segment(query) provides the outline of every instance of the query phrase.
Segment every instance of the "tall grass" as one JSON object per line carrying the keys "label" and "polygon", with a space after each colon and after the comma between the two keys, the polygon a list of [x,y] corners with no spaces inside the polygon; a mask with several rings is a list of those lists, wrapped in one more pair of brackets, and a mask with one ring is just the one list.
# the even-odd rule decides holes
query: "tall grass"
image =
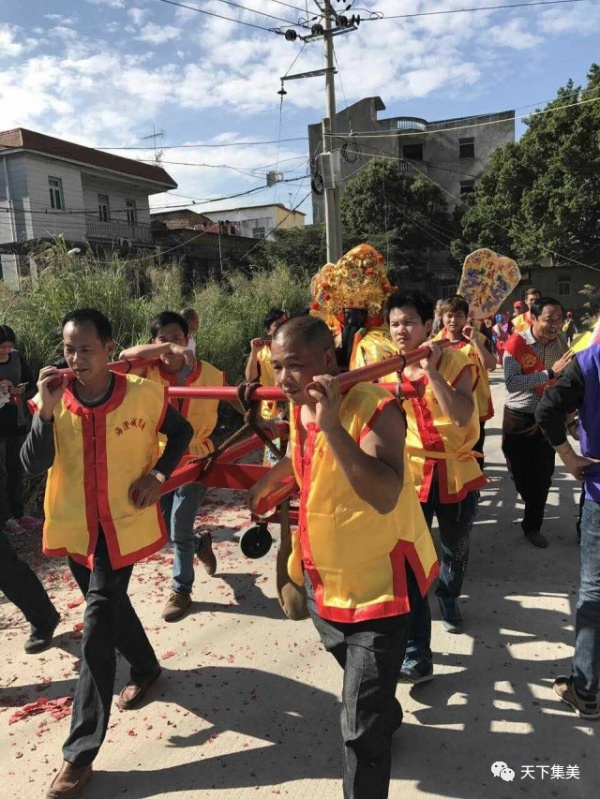
{"label": "tall grass", "polygon": [[243,378],[245,361],[249,351],[249,342],[254,337],[263,335],[262,320],[269,309],[273,307],[281,308],[294,316],[307,307],[309,299],[309,279],[302,274],[294,274],[290,268],[284,265],[277,265],[271,270],[257,271],[248,276],[239,272],[230,273],[222,283],[212,282],[196,290],[192,302],[200,317],[200,327],[197,337],[198,347],[201,357],[226,371],[229,381],[237,383]]}
{"label": "tall grass", "polygon": [[97,260],[90,254],[77,258],[69,255],[63,243],[58,241],[37,259],[45,264],[35,285],[26,280],[20,291],[13,291],[0,282],[1,320],[15,329],[20,348],[35,371],[62,356],[60,321],[66,313],[77,308],[94,307],[105,313],[113,325],[114,337],[120,348],[148,340],[149,320],[164,309],[179,310],[185,305],[192,305],[200,316],[200,329],[197,336],[199,356],[226,371],[231,382],[242,380],[250,338],[261,335],[262,319],[270,307],[282,307],[291,314],[299,313],[308,303],[308,277],[280,264],[269,271],[258,270],[249,275],[234,271],[219,282],[213,281],[196,288],[190,297],[184,294],[181,268],[177,262],[159,267],[152,265],[148,258],[122,259],[115,255],[108,261]]}

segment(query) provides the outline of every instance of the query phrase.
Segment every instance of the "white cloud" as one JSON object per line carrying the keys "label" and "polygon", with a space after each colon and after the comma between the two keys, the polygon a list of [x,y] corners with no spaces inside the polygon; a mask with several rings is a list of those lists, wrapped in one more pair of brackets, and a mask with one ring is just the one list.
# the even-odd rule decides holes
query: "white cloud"
{"label": "white cloud", "polygon": [[22,54],[24,50],[23,44],[17,38],[18,34],[16,29],[8,25],[0,25],[0,57],[16,57]]}
{"label": "white cloud", "polygon": [[544,9],[540,15],[540,29],[543,33],[551,35],[558,35],[572,33],[585,36],[590,35],[597,35],[600,31],[600,6],[596,3],[585,3],[580,5],[564,8]]}
{"label": "white cloud", "polygon": [[540,45],[544,39],[540,36],[525,30],[525,21],[513,18],[503,25],[494,26],[489,29],[489,33],[493,42],[501,46],[519,50],[528,49]]}
{"label": "white cloud", "polygon": [[137,7],[134,7],[127,10],[127,14],[131,19],[134,25],[140,26],[146,18],[148,14],[148,10]]}
{"label": "white cloud", "polygon": [[[123,0],[87,0],[75,19],[53,18],[55,37],[49,36],[48,25],[33,38],[32,27],[25,29],[0,24],[0,54],[12,57],[11,68],[0,70],[0,128],[23,125],[92,146],[136,144],[153,126],[170,127],[169,117],[178,117],[170,132],[170,141],[180,142],[188,129],[207,136],[224,126],[229,130],[209,142],[277,138],[280,78],[289,70],[296,73],[323,67],[323,42],[302,43],[285,41],[284,37],[147,0],[124,4]],[[581,33],[600,28],[600,8],[580,10],[528,11],[526,18],[513,12],[488,12],[369,22],[366,18],[356,32],[334,38],[340,73],[336,82],[339,109],[365,96],[380,95],[388,105],[404,103],[397,113],[409,112],[412,101],[430,97],[472,97],[488,92],[500,70],[504,79],[516,74],[517,52],[507,59],[507,50],[533,49],[527,59],[537,54],[549,38],[576,31],[571,20],[576,19]],[[164,160],[194,163],[194,167],[164,163],[184,191],[198,198],[219,195],[265,183],[264,173],[277,161],[277,145],[249,147],[237,144],[230,148],[165,150]],[[326,107],[322,77],[286,82],[283,137],[304,135],[306,121],[319,121]],[[360,5],[393,14],[464,6],[464,0],[361,0]],[[297,142],[292,146],[281,145],[279,170],[288,176],[301,175],[305,166],[306,142]],[[290,25],[206,0],[201,7],[232,18],[240,18],[265,27]],[[237,0],[255,9],[295,21],[302,13],[265,0]],[[296,194],[298,183],[278,188],[287,203],[289,190]],[[238,132],[253,128],[268,133],[263,136]],[[242,172],[219,166],[226,163]],[[289,2],[301,8],[305,2]],[[520,102],[530,102],[529,93]]]}
{"label": "white cloud", "polygon": [[86,0],[89,4],[101,6],[107,6],[111,8],[118,9],[123,8],[125,4],[124,0]]}
{"label": "white cloud", "polygon": [[179,27],[166,25],[160,25],[153,23],[147,23],[140,31],[139,40],[153,44],[160,44],[179,37],[182,31]]}

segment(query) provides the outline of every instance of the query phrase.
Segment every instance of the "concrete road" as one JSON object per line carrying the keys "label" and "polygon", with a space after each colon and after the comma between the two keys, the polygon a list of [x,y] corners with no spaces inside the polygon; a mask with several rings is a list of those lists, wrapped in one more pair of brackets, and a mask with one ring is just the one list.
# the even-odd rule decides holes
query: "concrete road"
{"label": "concrete road", "polygon": [[[172,799],[267,799],[271,797],[318,799],[341,797],[338,704],[342,676],[335,661],[322,650],[310,621],[295,623],[282,617],[274,592],[275,552],[255,562],[241,555],[237,538],[250,519],[238,495],[213,492],[203,511],[203,526],[213,530],[219,564],[217,576],[209,579],[198,566],[193,611],[177,624],[164,624],[159,616],[169,591],[171,556],[168,550],[135,568],[130,593],[165,669],[147,705],[128,713],[114,709],[107,739],[96,762],[94,777],[86,794],[89,799],[168,797]],[[599,793],[600,762],[596,724],[582,722],[551,692],[554,675],[569,673],[573,641],[573,614],[578,584],[578,549],[575,531],[577,484],[560,470],[555,475],[544,530],[551,542],[547,550],[537,550],[525,542],[519,528],[520,508],[500,450],[502,384],[493,376],[496,417],[488,423],[487,472],[494,482],[484,492],[472,538],[471,559],[461,602],[467,630],[461,637],[444,633],[434,609],[435,680],[413,689],[399,684],[397,694],[405,709],[405,723],[394,740],[391,798],[452,797],[463,799],[526,797],[593,798]],[[47,712],[10,723],[17,709],[42,697],[55,699],[71,695],[76,681],[82,608],[75,585],[63,563],[42,559],[35,534],[14,541],[33,563],[63,615],[54,647],[38,657],[27,657],[22,650],[27,625],[14,607],[1,597],[0,736],[1,798],[40,799],[60,764],[60,748],[69,728],[69,718],[55,719]],[[513,782],[492,775],[491,766],[500,760],[515,772]],[[128,677],[120,662],[116,693]]]}

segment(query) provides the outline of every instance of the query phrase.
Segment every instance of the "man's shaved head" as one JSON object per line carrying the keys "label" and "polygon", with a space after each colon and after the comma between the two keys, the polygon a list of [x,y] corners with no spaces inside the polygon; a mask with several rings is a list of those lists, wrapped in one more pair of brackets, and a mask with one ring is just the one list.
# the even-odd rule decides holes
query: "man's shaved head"
{"label": "man's shaved head", "polygon": [[273,336],[273,340],[289,348],[292,344],[299,344],[300,346],[322,351],[335,349],[334,338],[326,323],[318,317],[310,316],[300,316],[289,320],[279,327]]}
{"label": "man's shaved head", "polygon": [[277,329],[272,338],[271,361],[277,383],[282,389],[287,398],[297,405],[315,403],[306,394],[306,387],[313,382],[315,376],[338,374],[338,367],[335,355],[334,339],[327,325],[318,317],[302,316],[287,321]]}

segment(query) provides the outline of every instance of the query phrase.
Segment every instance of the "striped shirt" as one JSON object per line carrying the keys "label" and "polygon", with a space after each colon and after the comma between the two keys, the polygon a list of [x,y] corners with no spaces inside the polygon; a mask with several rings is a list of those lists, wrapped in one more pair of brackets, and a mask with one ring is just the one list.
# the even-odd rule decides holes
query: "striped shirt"
{"label": "striped shirt", "polygon": [[[503,359],[503,363],[506,391],[505,407],[519,412],[534,414],[540,399],[535,390],[536,387],[546,385],[550,379],[549,372],[545,370],[528,374],[524,374],[519,363],[509,352],[505,351]],[[549,368],[566,352],[568,348],[563,335],[545,345],[541,344],[534,338],[531,327],[519,334],[536,354],[545,367]]]}

